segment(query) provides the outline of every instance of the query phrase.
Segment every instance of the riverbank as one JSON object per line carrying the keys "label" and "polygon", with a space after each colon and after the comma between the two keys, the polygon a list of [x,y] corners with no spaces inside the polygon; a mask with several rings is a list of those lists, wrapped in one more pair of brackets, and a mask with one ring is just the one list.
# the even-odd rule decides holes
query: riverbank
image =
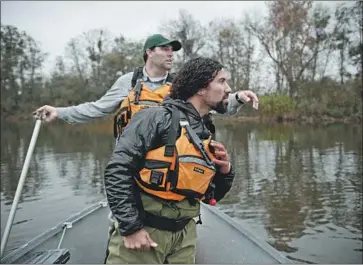
{"label": "riverbank", "polygon": [[232,116],[226,117],[222,116],[218,116],[218,119],[235,121],[242,122],[248,122],[271,123],[288,123],[311,124],[318,124],[343,123],[362,124],[362,116],[356,115],[357,116],[342,117],[336,118],[338,117],[333,117],[325,115],[323,116],[283,116],[279,115],[275,116],[248,116],[240,115],[238,116]]}
{"label": "riverbank", "polygon": [[[280,94],[272,93],[259,96],[259,110],[254,110],[249,103],[242,107],[235,115],[227,116],[213,115],[217,119],[225,119],[233,121],[245,122],[272,123],[291,123],[312,124],[349,123],[358,124],[362,123],[362,103],[360,95],[361,87],[360,82],[357,81],[344,88],[344,93],[341,93],[343,88],[340,85],[319,86],[314,91],[310,91],[314,88],[309,86],[304,90],[306,94],[301,95],[297,98],[292,98],[285,94]],[[36,109],[34,101],[26,105],[22,105],[22,108],[11,108],[11,111],[6,111],[2,109],[1,119],[12,122],[31,120],[33,119],[32,112]],[[103,119],[107,121],[113,121],[113,114]],[[73,104],[69,101],[68,104]],[[36,105],[41,107],[41,104]]]}
{"label": "riverbank", "polygon": [[[245,122],[271,123],[286,123],[319,124],[339,123],[343,123],[362,124],[362,116],[358,114],[354,115],[345,117],[334,117],[326,115],[318,116],[304,116],[282,115],[272,115],[268,116],[262,115],[240,115],[226,116],[214,115],[214,119],[228,120],[232,121]],[[1,120],[14,123],[27,121],[29,122],[33,120],[34,118],[31,112],[23,113],[14,113],[11,115],[5,114],[1,114]],[[107,123],[114,119],[112,115],[108,117],[103,119],[102,119],[101,123]]]}

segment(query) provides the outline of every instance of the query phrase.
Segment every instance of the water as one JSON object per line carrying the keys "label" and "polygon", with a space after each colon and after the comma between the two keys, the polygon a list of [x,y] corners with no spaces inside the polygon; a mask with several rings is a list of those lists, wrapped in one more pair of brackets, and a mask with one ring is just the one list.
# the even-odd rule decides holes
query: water
{"label": "water", "polygon": [[[309,126],[236,123],[217,121],[217,139],[226,145],[236,172],[233,188],[217,206],[257,236],[266,241],[285,255],[297,262],[330,263],[362,263],[362,130],[360,125],[351,125],[337,124],[326,126]],[[88,205],[104,198],[103,177],[103,170],[109,159],[114,144],[113,135],[107,132],[111,125],[98,127],[91,125],[67,125],[63,123],[42,125],[40,132],[9,241],[7,247],[7,251],[14,249],[30,239]],[[2,122],[1,126],[1,230],[3,233],[34,126],[34,122],[17,125]]]}

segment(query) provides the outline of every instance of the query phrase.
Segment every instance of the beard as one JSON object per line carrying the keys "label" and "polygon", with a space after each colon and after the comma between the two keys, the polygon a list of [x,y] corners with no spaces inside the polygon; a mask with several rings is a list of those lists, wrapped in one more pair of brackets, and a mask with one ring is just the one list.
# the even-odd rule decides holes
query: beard
{"label": "beard", "polygon": [[225,100],[221,100],[223,101],[218,102],[216,105],[212,107],[212,111],[213,110],[220,114],[223,114],[227,112],[228,100],[226,103]]}

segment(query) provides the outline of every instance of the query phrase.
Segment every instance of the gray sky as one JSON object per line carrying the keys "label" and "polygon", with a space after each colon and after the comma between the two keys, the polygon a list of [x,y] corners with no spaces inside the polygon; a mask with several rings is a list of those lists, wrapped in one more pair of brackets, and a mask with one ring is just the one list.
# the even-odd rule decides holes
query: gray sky
{"label": "gray sky", "polygon": [[139,39],[144,39],[147,35],[157,32],[161,22],[178,17],[179,9],[185,9],[189,12],[203,24],[207,23],[214,19],[225,17],[240,19],[244,11],[256,11],[259,13],[266,13],[265,2],[241,1],[154,1],[149,2],[141,1],[134,2],[128,1],[58,1],[54,2],[42,1],[1,1],[1,23],[13,25],[26,32],[36,40],[40,42],[42,51],[50,53],[49,59],[46,63],[46,68],[53,67],[54,58],[58,55],[64,55],[64,49],[67,43],[71,38],[89,30],[99,28],[107,28],[112,34],[116,35],[123,34],[126,38]]}

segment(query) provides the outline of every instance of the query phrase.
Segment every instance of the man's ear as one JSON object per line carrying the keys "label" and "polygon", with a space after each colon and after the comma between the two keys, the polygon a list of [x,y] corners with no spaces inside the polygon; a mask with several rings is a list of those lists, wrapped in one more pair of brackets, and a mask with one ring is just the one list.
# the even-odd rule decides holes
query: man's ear
{"label": "man's ear", "polygon": [[146,53],[148,57],[151,55],[152,50],[150,49],[146,49]]}
{"label": "man's ear", "polygon": [[207,90],[203,88],[201,89],[196,93],[201,96],[204,95],[205,95],[206,91]]}

